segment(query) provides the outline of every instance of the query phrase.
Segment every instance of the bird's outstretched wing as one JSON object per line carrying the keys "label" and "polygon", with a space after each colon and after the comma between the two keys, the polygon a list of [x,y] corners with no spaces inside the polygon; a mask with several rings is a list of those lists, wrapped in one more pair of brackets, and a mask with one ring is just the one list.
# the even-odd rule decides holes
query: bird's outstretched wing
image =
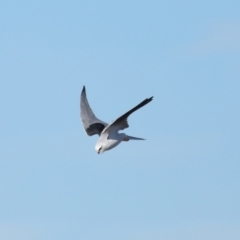
{"label": "bird's outstretched wing", "polygon": [[115,120],[107,126],[106,127],[102,132],[102,134],[107,132],[111,132],[112,130],[117,131],[122,130],[129,127],[127,120],[128,117],[134,112],[147,104],[152,101],[153,97],[151,97],[146,99],[130,110]]}
{"label": "bird's outstretched wing", "polygon": [[96,134],[100,135],[103,130],[108,124],[102,121],[97,118],[96,117],[90,107],[87,99],[85,86],[83,86],[83,87],[80,98],[80,114],[83,125],[86,132],[89,136]]}

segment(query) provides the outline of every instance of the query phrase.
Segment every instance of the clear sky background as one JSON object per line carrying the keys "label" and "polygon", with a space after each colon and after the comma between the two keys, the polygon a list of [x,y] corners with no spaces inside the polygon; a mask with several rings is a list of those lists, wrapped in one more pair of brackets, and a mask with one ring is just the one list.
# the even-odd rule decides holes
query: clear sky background
{"label": "clear sky background", "polygon": [[[164,1],[113,1],[19,1],[2,1],[0,3],[0,156],[0,239],[7,240],[150,240],[240,240],[240,235],[240,106],[240,0]],[[147,97],[154,96],[154,100],[129,118],[130,127],[124,131],[130,135],[145,138],[148,141],[133,141],[121,144],[116,148],[99,156],[94,149],[98,136],[88,137],[83,130],[79,115],[79,98],[83,85],[86,85],[89,102],[97,117],[109,123]]]}

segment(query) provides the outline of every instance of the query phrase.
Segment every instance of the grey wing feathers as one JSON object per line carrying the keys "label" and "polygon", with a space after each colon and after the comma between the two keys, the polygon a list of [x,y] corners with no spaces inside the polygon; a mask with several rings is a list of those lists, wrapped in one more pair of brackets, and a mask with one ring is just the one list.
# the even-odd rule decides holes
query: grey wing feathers
{"label": "grey wing feathers", "polygon": [[152,101],[153,97],[149,97],[151,98],[148,98],[143,101],[133,108],[121,116],[108,125],[104,130],[104,132],[110,128],[110,127],[115,126],[119,129],[117,130],[122,130],[128,127],[127,119],[131,113],[132,114],[134,112],[147,104]]}
{"label": "grey wing feathers", "polygon": [[84,128],[86,132],[89,136],[96,134],[100,135],[103,130],[108,124],[102,121],[97,118],[96,117],[90,107],[87,99],[85,86],[83,86],[83,87],[80,98],[80,114]]}

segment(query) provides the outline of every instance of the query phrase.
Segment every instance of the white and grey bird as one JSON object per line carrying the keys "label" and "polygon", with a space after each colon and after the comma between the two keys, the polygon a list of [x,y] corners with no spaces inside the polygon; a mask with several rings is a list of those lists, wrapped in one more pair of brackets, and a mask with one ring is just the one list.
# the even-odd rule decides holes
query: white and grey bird
{"label": "white and grey bird", "polygon": [[129,136],[123,133],[119,133],[118,131],[122,130],[129,127],[127,120],[130,114],[134,112],[147,104],[152,101],[153,97],[148,98],[143,101],[133,108],[109,124],[106,123],[100,120],[96,117],[91,109],[87,99],[85,85],[83,87],[80,98],[80,114],[84,128],[87,134],[87,135],[91,136],[95,134],[99,134],[99,138],[96,144],[95,149],[98,153],[102,153],[115,147],[123,141],[136,140],[144,140],[146,139]]}

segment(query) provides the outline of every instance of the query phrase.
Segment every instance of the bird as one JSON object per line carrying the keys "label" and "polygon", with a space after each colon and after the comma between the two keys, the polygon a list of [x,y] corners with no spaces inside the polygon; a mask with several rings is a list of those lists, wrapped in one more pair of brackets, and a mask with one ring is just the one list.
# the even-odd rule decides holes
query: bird
{"label": "bird", "polygon": [[124,133],[119,133],[119,131],[129,127],[128,122],[128,118],[131,114],[144,106],[153,100],[153,96],[149,98],[147,98],[141,102],[136,106],[124,114],[113,121],[109,124],[97,118],[94,114],[90,106],[87,98],[85,85],[82,90],[80,97],[80,115],[84,129],[87,135],[90,136],[97,134],[100,136],[95,146],[95,149],[98,154],[100,154],[113,148],[119,145],[122,141],[137,140],[146,140],[142,138],[134,137],[130,136]]}

